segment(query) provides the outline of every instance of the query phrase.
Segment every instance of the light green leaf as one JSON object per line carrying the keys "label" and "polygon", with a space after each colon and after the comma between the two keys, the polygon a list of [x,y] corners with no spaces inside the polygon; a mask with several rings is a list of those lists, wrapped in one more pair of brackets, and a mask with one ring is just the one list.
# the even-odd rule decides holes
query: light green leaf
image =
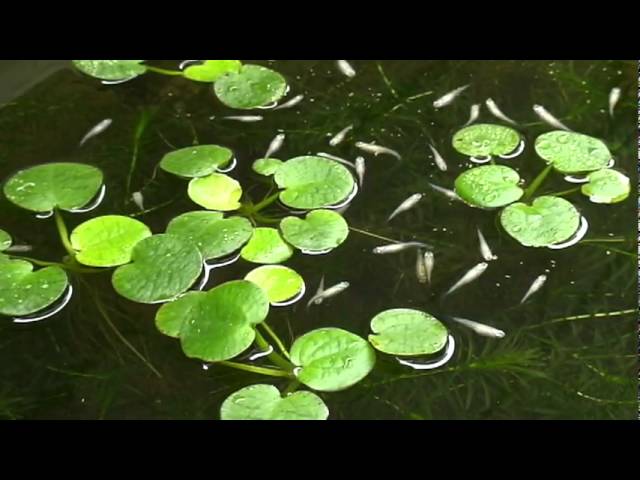
{"label": "light green leaf", "polygon": [[188,178],[193,178],[204,177],[216,172],[218,168],[226,166],[233,159],[233,153],[230,149],[216,145],[199,145],[173,151],[165,155],[160,162],[160,168],[175,175]]}
{"label": "light green leaf", "polygon": [[280,194],[280,200],[286,205],[292,208],[307,209],[316,209],[335,205],[346,199],[353,191],[355,184],[353,176],[345,167],[334,161],[321,157],[304,156],[290,159],[278,168],[275,174],[275,181],[280,188],[285,190]]}
{"label": "light green leaf", "polygon": [[216,210],[225,212],[239,209],[241,205],[239,201],[242,195],[242,187],[236,180],[224,174],[215,173],[205,177],[192,179],[189,184],[188,189],[188,195],[194,202],[201,206],[210,210]]}
{"label": "light green leaf", "polygon": [[283,76],[273,70],[257,65],[243,65],[239,72],[228,74],[218,79],[214,85],[215,94],[222,103],[229,107],[239,109],[252,109],[265,106],[278,101],[285,95],[287,84]]}
{"label": "light green leaf", "polygon": [[301,391],[295,392],[283,398],[275,386],[259,384],[246,387],[230,395],[223,403],[221,409],[221,420],[327,420],[329,413],[328,409],[320,397],[311,392]]}
{"label": "light green leaf", "polygon": [[149,237],[137,243],[132,252],[132,263],[117,268],[112,277],[112,283],[117,293],[130,300],[141,303],[158,303],[170,300],[189,289],[199,277],[203,267],[203,259],[196,246],[179,236],[167,234],[162,234]]}
{"label": "light green leaf", "polygon": [[241,257],[250,262],[264,264],[274,264],[283,262],[289,259],[293,254],[293,250],[282,238],[276,229],[264,227],[254,229],[252,237],[246,246],[241,250]]}
{"label": "light green leaf", "polygon": [[322,328],[310,332],[297,339],[292,346],[290,353],[292,362],[300,368],[296,370],[296,375],[299,381],[316,390],[329,392],[343,390],[357,383],[369,374],[375,364],[375,353],[368,342],[356,335],[344,330],[336,328]]}
{"label": "light green leaf", "polygon": [[485,124],[475,124],[458,131],[453,138],[453,146],[458,152],[471,157],[482,157],[506,155],[513,152],[518,146],[521,140],[519,133],[511,128],[499,125]]}
{"label": "light green leaf", "polygon": [[199,65],[191,65],[184,70],[183,75],[187,78],[191,80],[209,83],[213,83],[225,74],[238,72],[241,68],[242,64],[239,60],[205,60],[203,64]]}
{"label": "light green leaf", "polygon": [[546,133],[536,138],[535,149],[539,156],[560,172],[569,174],[599,170],[607,166],[611,160],[612,156],[608,148],[601,140],[582,134],[560,130]]}
{"label": "light green leaf", "polygon": [[505,206],[520,199],[525,192],[519,187],[520,177],[516,171],[508,167],[500,165],[488,165],[470,169],[459,175],[455,182],[455,191],[464,201],[472,206],[484,208],[493,208]]}
{"label": "light green leaf", "polygon": [[227,256],[240,249],[251,238],[253,227],[248,219],[241,217],[235,217],[223,218],[223,214],[218,212],[196,211],[183,214],[173,219],[167,227],[167,233],[184,237],[196,245],[206,261]]}
{"label": "light green leaf", "polygon": [[341,215],[335,212],[327,210],[316,210],[307,214],[306,218],[303,220],[296,217],[287,217],[282,220],[280,224],[282,235],[287,242],[299,249],[305,251],[326,251],[335,248],[344,242],[348,236],[349,232],[349,228],[347,223]]}
{"label": "light green leaf", "polygon": [[265,265],[257,268],[248,273],[245,277],[246,280],[254,283],[263,289],[267,295],[271,304],[276,304],[284,302],[297,296],[306,287],[303,278],[296,272],[288,267],[277,265]]}
{"label": "light green leaf", "polygon": [[123,80],[135,77],[145,73],[147,69],[146,66],[141,64],[145,60],[73,60],[73,63],[76,68],[86,74],[95,78],[112,81]]}
{"label": "light green leaf", "polygon": [[284,162],[281,160],[273,158],[263,158],[255,161],[252,165],[252,170],[261,175],[268,176],[274,175],[278,169]]}
{"label": "light green leaf", "polygon": [[509,234],[523,245],[533,247],[545,247],[568,240],[576,233],[580,224],[580,214],[574,206],[568,201],[558,197],[544,196],[535,199],[531,206],[521,203],[512,204],[503,210],[500,218],[502,225]]}
{"label": "light green leaf", "polygon": [[152,235],[150,229],[140,221],[125,216],[109,215],[92,219],[77,226],[71,234],[70,239],[73,248],[77,251],[76,260],[85,265],[97,267],[110,267],[122,265],[131,262],[131,251],[139,241]]}
{"label": "light green leaf", "polygon": [[611,204],[620,202],[626,199],[630,193],[630,179],[625,175],[615,170],[605,169],[593,172],[587,176],[589,183],[582,185],[581,190],[584,195],[588,196],[593,203],[606,204]]}
{"label": "light green leaf", "polygon": [[448,337],[448,331],[442,323],[430,314],[420,311],[409,309],[392,309],[380,313],[371,320],[371,328],[374,334],[369,335],[369,341],[377,350],[389,354],[404,356],[410,356],[427,355],[437,353],[445,347]]}
{"label": "light green leaf", "polygon": [[82,207],[92,200],[100,188],[103,182],[103,176],[101,171],[93,166],[76,163],[50,163],[36,166],[20,171],[8,180],[4,187],[4,193],[11,202],[22,208],[36,212],[48,212],[56,208],[71,210]]}

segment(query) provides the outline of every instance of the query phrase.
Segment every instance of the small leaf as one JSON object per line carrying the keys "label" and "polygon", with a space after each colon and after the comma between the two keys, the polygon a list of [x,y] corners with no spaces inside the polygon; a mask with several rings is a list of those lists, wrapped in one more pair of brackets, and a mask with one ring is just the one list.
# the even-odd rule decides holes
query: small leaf
{"label": "small leaf", "polygon": [[536,138],[535,149],[538,155],[560,172],[569,174],[594,171],[607,167],[612,157],[608,148],[601,140],[582,134],[561,130],[546,133]]}
{"label": "small leaf", "polygon": [[265,106],[278,101],[285,95],[287,86],[286,81],[279,73],[264,67],[256,65],[243,65],[239,72],[228,74],[218,79],[214,85],[215,94],[222,103],[229,107],[239,109],[252,109]]}
{"label": "small leaf", "polygon": [[210,210],[214,210],[226,212],[239,209],[241,205],[239,201],[242,195],[242,189],[240,184],[235,179],[223,174],[215,173],[205,177],[192,179],[189,184],[188,189],[188,195],[194,202],[201,206]]}
{"label": "small leaf", "polygon": [[4,193],[11,202],[22,208],[36,212],[49,212],[56,208],[71,210],[85,206],[95,197],[103,182],[103,176],[101,171],[93,166],[76,163],[49,163],[35,166],[19,172],[9,179],[4,187]]}
{"label": "small leaf", "polygon": [[195,211],[183,214],[173,219],[167,227],[167,233],[184,237],[198,247],[205,260],[217,259],[227,256],[240,249],[251,238],[253,227],[248,219],[240,217],[223,218],[223,214],[218,212]]}
{"label": "small leaf", "polygon": [[275,386],[259,384],[246,387],[231,394],[222,404],[220,416],[222,420],[327,420],[329,413],[328,409],[320,397],[311,392],[301,391],[295,392],[283,398]]}
{"label": "small leaf", "polygon": [[280,226],[284,239],[293,246],[304,251],[326,251],[337,247],[345,241],[349,233],[349,228],[347,223],[341,215],[335,212],[327,210],[316,210],[307,214],[306,218],[303,220],[296,217],[286,217],[281,221]]}
{"label": "small leaf", "polygon": [[245,276],[245,280],[249,281],[254,283],[264,290],[268,297],[271,304],[278,304],[296,297],[306,287],[303,278],[296,272],[288,267],[277,265],[267,265],[254,269]]}
{"label": "small leaf", "polygon": [[149,237],[137,243],[132,252],[132,263],[117,268],[112,277],[112,283],[117,293],[130,300],[141,303],[158,303],[170,300],[189,289],[199,277],[203,267],[203,259],[196,246],[179,236],[167,234],[162,234]]}
{"label": "small leaf", "polygon": [[12,245],[12,239],[10,235],[6,232],[4,230],[0,229],[0,252],[4,251]]}
{"label": "small leaf", "polygon": [[520,177],[516,171],[508,167],[500,165],[488,165],[470,169],[459,175],[455,182],[455,191],[464,201],[473,206],[484,208],[493,208],[505,206],[520,199],[525,192],[519,187]]}
{"label": "small leaf", "polygon": [[283,262],[289,259],[293,254],[293,250],[282,238],[276,229],[264,227],[254,229],[252,237],[246,246],[241,250],[241,257],[250,262],[262,264],[274,264]]}
{"label": "small leaf", "polygon": [[630,195],[630,179],[625,175],[615,170],[604,169],[593,172],[587,176],[589,183],[582,185],[581,190],[584,195],[589,196],[591,202],[602,204],[611,204],[623,201]]}
{"label": "small leaf", "polygon": [[255,161],[252,165],[252,170],[261,175],[268,176],[274,175],[278,169],[284,162],[281,160],[273,158],[263,158]]}
{"label": "small leaf", "polygon": [[77,251],[76,260],[85,265],[97,267],[110,267],[122,265],[131,262],[131,251],[139,241],[152,235],[150,230],[144,223],[128,217],[112,215],[95,218],[81,224],[75,228],[71,234],[70,239],[73,248]]}
{"label": "small leaf", "polygon": [[243,64],[238,60],[205,60],[202,65],[191,65],[184,70],[183,75],[187,78],[191,80],[209,83],[213,83],[225,74],[238,72]]}
{"label": "small leaf", "polygon": [[300,382],[316,390],[329,392],[343,390],[357,383],[369,374],[375,364],[375,353],[368,342],[356,335],[344,330],[336,328],[322,328],[310,332],[297,339],[291,347],[291,361],[300,368],[297,372],[297,377]]}
{"label": "small leaf", "polygon": [[355,184],[353,176],[346,168],[335,161],[320,157],[307,156],[290,159],[278,168],[275,174],[275,181],[280,188],[285,190],[280,194],[280,200],[286,205],[292,208],[305,209],[315,209],[327,207],[338,204],[349,196],[353,191]]}
{"label": "small leaf", "polygon": [[112,81],[123,80],[135,77],[145,73],[148,67],[141,64],[144,60],[74,60],[73,63],[76,68],[86,74],[95,78]]}
{"label": "small leaf", "polygon": [[233,159],[233,153],[230,149],[216,145],[199,145],[173,151],[165,155],[160,162],[160,168],[175,175],[188,178],[193,178],[204,177],[216,172],[218,168],[226,166]]}
{"label": "small leaf", "polygon": [[509,234],[523,245],[531,247],[545,247],[568,240],[576,233],[580,224],[580,214],[574,206],[568,201],[558,197],[544,196],[535,199],[531,206],[521,203],[512,204],[503,210],[500,218],[502,225]]}
{"label": "small leaf", "polygon": [[453,146],[458,152],[471,157],[482,157],[506,155],[513,152],[518,146],[521,140],[519,133],[512,129],[501,125],[483,124],[475,124],[458,131],[453,138]]}
{"label": "small leaf", "polygon": [[380,313],[371,320],[371,329],[375,333],[369,336],[369,341],[377,350],[389,354],[404,356],[410,356],[427,355],[437,353],[445,347],[448,337],[448,331],[442,323],[430,314],[412,309],[392,309]]}

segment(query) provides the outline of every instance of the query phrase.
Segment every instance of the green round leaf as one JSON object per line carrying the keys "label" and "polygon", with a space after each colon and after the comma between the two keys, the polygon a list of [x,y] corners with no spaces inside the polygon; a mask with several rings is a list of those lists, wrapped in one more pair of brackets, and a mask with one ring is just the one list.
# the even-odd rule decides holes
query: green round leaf
{"label": "green round leaf", "polygon": [[189,197],[196,203],[201,206],[210,210],[227,211],[231,211],[239,209],[241,205],[239,201],[242,195],[242,187],[236,180],[224,174],[215,173],[205,177],[192,179],[189,183],[188,190]]}
{"label": "green round leaf", "polygon": [[254,229],[253,234],[247,245],[241,250],[241,257],[250,262],[262,264],[274,264],[283,262],[289,259],[293,254],[293,250],[282,238],[276,229],[264,227]]}
{"label": "green round leaf", "polygon": [[65,272],[61,268],[54,266],[40,269],[34,272],[32,263],[22,260],[11,260],[7,257],[0,255],[0,314],[10,316],[25,316],[39,311],[51,305],[63,295],[68,285],[68,280]]}
{"label": "green round leaf", "polygon": [[251,109],[261,107],[278,101],[285,95],[287,84],[283,76],[273,70],[257,65],[243,65],[239,72],[228,74],[218,79],[214,86],[215,94],[222,103],[229,107],[239,109]]}
{"label": "green round leaf", "polygon": [[284,162],[278,159],[272,158],[263,158],[255,161],[252,165],[252,169],[257,173],[261,175],[268,176],[274,175],[278,169]]}
{"label": "green round leaf", "polygon": [[464,201],[473,206],[484,208],[493,208],[505,206],[520,199],[525,192],[518,185],[520,181],[520,176],[516,171],[508,167],[499,165],[487,165],[470,169],[459,175],[455,182],[455,191]]}
{"label": "green round leaf", "polygon": [[582,134],[560,130],[546,133],[538,137],[535,143],[535,149],[538,155],[557,170],[563,173],[573,173],[588,172],[602,169],[608,165],[612,156],[608,148],[601,140]]}
{"label": "green round leaf", "polygon": [[5,250],[11,246],[12,244],[12,239],[10,235],[6,232],[4,230],[0,229],[0,252]]}
{"label": "green round leaf", "polygon": [[445,347],[448,337],[448,331],[442,323],[430,314],[420,311],[409,309],[392,309],[380,313],[371,320],[371,328],[374,333],[368,337],[370,342],[377,350],[389,354],[404,356],[410,356],[427,355],[437,353]]}
{"label": "green round leaf", "polygon": [[299,249],[305,251],[326,251],[335,248],[344,242],[349,233],[349,228],[347,223],[341,215],[333,211],[325,210],[316,210],[307,214],[305,220],[294,217],[287,217],[282,220],[280,224],[282,235],[287,242]]}
{"label": "green round leaf", "polygon": [[615,170],[604,169],[590,173],[587,178],[590,181],[581,187],[582,193],[590,198],[593,203],[606,204],[611,204],[620,202],[626,199],[630,193],[630,179],[625,175]]}
{"label": "green round leaf", "polygon": [[513,204],[504,209],[500,217],[502,225],[509,234],[523,245],[533,247],[545,247],[568,240],[576,233],[580,224],[580,214],[574,206],[566,200],[558,197],[544,196],[535,199],[531,206],[521,203]]}
{"label": "green round leaf", "polygon": [[227,73],[234,73],[239,71],[242,65],[239,60],[205,60],[203,64],[199,65],[191,65],[184,70],[183,75],[187,78],[191,80],[210,83],[214,82]]}
{"label": "green round leaf", "polygon": [[309,209],[317,209],[337,204],[347,198],[352,192],[354,188],[354,179],[348,169],[336,162],[325,158],[312,156],[302,156],[289,160],[279,167],[275,174],[275,181],[280,188],[285,190],[280,194],[280,200],[286,205],[292,208]]}
{"label": "green round leaf", "polygon": [[245,280],[255,283],[265,291],[271,303],[276,304],[289,300],[295,297],[306,287],[303,278],[296,272],[288,267],[277,265],[266,265],[254,269],[245,276]]}
{"label": "green round leaf", "polygon": [[514,151],[518,146],[521,140],[519,133],[511,128],[499,125],[485,124],[475,124],[458,131],[453,138],[453,146],[458,152],[471,157],[481,157],[505,155]]}
{"label": "green round leaf", "polygon": [[221,420],[327,420],[329,413],[328,409],[320,397],[311,392],[301,391],[295,392],[286,397],[282,398],[280,393],[275,386],[260,384],[246,387],[230,395],[223,403],[221,407]]}
{"label": "green round leaf", "polygon": [[196,315],[195,309],[197,309],[203,296],[203,292],[197,291],[189,291],[173,302],[165,303],[157,312],[155,318],[155,323],[158,330],[169,337],[179,338],[184,321],[192,315]]}
{"label": "green round leaf", "polygon": [[75,228],[71,234],[70,239],[73,248],[77,251],[76,260],[85,265],[97,267],[110,267],[122,265],[131,262],[131,251],[139,241],[152,235],[150,229],[141,222],[125,216],[110,215],[95,218],[81,224]]}
{"label": "green round leaf", "polygon": [[253,229],[250,221],[242,217],[223,218],[223,214],[218,212],[195,211],[183,214],[173,219],[167,227],[167,233],[184,237],[197,246],[205,260],[208,260],[225,257],[238,250],[250,239]]}
{"label": "green round leaf", "polygon": [[368,342],[356,335],[344,330],[336,328],[324,328],[311,331],[296,340],[292,346],[290,353],[292,362],[300,368],[296,370],[298,380],[311,388],[321,391],[337,391],[345,389],[357,383],[369,374],[375,364],[375,353]]}
{"label": "green round leaf", "polygon": [[11,202],[22,208],[36,212],[48,212],[56,208],[67,210],[72,210],[83,206],[93,199],[103,183],[103,176],[101,171],[93,166],[76,163],[50,163],[36,166],[20,171],[8,180],[4,187],[4,193]]}
{"label": "green round leaf", "polygon": [[148,67],[141,64],[144,60],[73,60],[74,66],[84,73],[95,78],[112,81],[123,80],[135,77],[145,73]]}
{"label": "green round leaf", "polygon": [[[258,286],[248,281],[240,280],[225,283],[205,293],[201,292],[177,299],[172,307],[164,306],[161,310],[165,309],[164,320],[177,312],[182,319],[182,324],[179,334],[183,351],[188,357],[213,362],[232,359],[250,347],[255,338],[255,326],[265,320],[269,310],[269,302],[265,292]],[[182,302],[186,305],[179,306]]]}
{"label": "green round leaf", "polygon": [[199,277],[203,267],[203,259],[196,246],[182,237],[168,234],[153,235],[138,242],[131,253],[132,263],[117,268],[112,277],[112,283],[116,291],[124,297],[135,302],[144,303],[158,303],[172,299],[189,289]]}
{"label": "green round leaf", "polygon": [[193,178],[204,177],[216,172],[219,167],[223,167],[227,165],[233,157],[233,153],[230,149],[216,145],[199,145],[176,150],[165,155],[160,162],[160,168],[175,175],[188,178]]}

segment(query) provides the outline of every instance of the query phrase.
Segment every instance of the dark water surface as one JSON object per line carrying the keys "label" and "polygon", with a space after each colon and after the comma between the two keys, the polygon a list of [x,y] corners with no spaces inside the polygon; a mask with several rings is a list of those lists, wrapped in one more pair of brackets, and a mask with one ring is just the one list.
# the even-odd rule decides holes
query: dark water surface
{"label": "dark water surface", "polygon": [[[177,214],[198,209],[186,195],[185,183],[162,172],[149,184],[157,163],[168,151],[198,143],[223,145],[233,149],[240,165],[231,174],[257,199],[269,188],[250,168],[279,131],[288,136],[278,158],[326,152],[352,160],[362,153],[353,146],[357,140],[382,144],[400,152],[404,159],[368,155],[364,187],[344,215],[353,230],[344,244],[324,257],[296,254],[286,263],[303,276],[308,286],[305,300],[291,307],[271,308],[268,321],[287,343],[316,327],[339,327],[366,337],[372,317],[383,310],[403,307],[421,309],[437,315],[455,315],[495,326],[508,333],[503,339],[484,338],[457,324],[446,323],[457,343],[453,359],[440,369],[419,372],[398,364],[393,357],[378,353],[376,369],[359,384],[341,393],[320,393],[334,419],[627,419],[637,417],[637,251],[636,244],[637,62],[616,61],[577,62],[499,61],[352,61],[358,76],[347,80],[331,61],[246,61],[274,68],[287,78],[293,95],[305,93],[305,100],[293,109],[257,112],[266,118],[257,124],[222,120],[221,116],[244,114],[221,106],[208,85],[151,73],[120,85],[104,85],[71,69],[65,61],[0,61],[0,182],[22,168],[46,162],[66,161],[90,163],[104,170],[108,196],[95,212],[65,216],[69,229],[97,215],[137,213],[138,208],[124,193],[134,149],[134,131],[147,115],[150,119],[139,140],[131,190],[143,189],[145,207],[168,205],[138,217],[159,234]],[[135,304],[116,295],[110,284],[110,272],[70,278],[75,288],[72,300],[60,314],[41,322],[21,325],[0,317],[0,419],[218,419],[221,402],[233,391],[253,383],[270,383],[284,389],[286,382],[217,366],[203,369],[202,363],[185,358],[178,342],[157,332],[153,319],[158,306]],[[472,165],[451,148],[451,136],[469,119],[469,107],[490,97],[515,121],[527,142],[524,155],[500,163],[514,166],[528,183],[545,167],[532,149],[536,136],[552,129],[536,118],[531,105],[540,103],[574,130],[603,139],[613,153],[617,167],[631,177],[634,191],[626,201],[613,205],[595,205],[578,192],[566,196],[590,222],[585,240],[566,250],[528,249],[515,242],[499,225],[497,212],[470,208],[429,190],[428,181],[451,189],[457,175]],[[40,219],[0,198],[0,228],[11,233],[17,244],[34,245],[28,256],[55,262],[65,256],[52,219]],[[419,239],[435,246],[436,261],[431,288],[416,282],[415,251],[385,256],[372,255],[371,250],[382,243],[375,235],[406,241]],[[475,282],[441,300],[441,296],[466,270],[481,261],[475,228],[480,227],[499,259]],[[305,312],[304,305],[324,274],[328,285],[350,281],[349,290]],[[243,276],[256,266],[241,260],[213,273],[207,288]],[[386,218],[403,199],[416,192],[428,193],[418,207],[387,223]],[[472,86],[448,107],[435,112],[431,102],[441,95],[468,82]],[[89,129],[106,117],[114,120],[110,128],[78,150],[78,142]],[[518,303],[535,277],[546,272],[549,278],[544,288],[523,306]],[[537,194],[559,192],[573,187],[553,172]],[[447,173],[436,169],[427,145],[432,141],[450,165]],[[354,123],[354,132],[336,148],[328,146],[329,136]],[[608,95],[613,86],[623,89],[613,120],[608,113]],[[500,124],[484,106],[479,121]],[[151,63],[175,69],[179,60]]]}

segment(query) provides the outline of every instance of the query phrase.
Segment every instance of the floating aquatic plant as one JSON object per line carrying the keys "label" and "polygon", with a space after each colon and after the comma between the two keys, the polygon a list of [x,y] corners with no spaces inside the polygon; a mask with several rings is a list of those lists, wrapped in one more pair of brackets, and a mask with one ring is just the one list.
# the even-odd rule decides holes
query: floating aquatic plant
{"label": "floating aquatic plant", "polygon": [[233,159],[233,152],[228,148],[216,145],[199,145],[172,151],[164,156],[159,165],[164,170],[175,175],[188,178],[193,178],[204,177],[214,173],[221,167],[225,166]]}
{"label": "floating aquatic plant", "polygon": [[584,195],[588,196],[593,203],[610,204],[617,203],[625,200],[630,195],[630,181],[628,177],[620,172],[610,169],[604,169],[590,173],[587,177],[588,182],[581,186],[581,190]]}
{"label": "floating aquatic plant", "polygon": [[470,169],[459,175],[455,182],[455,190],[459,197],[472,206],[484,208],[495,208],[504,206],[519,200],[525,192],[520,186],[520,175],[510,167],[499,165],[487,165]]}
{"label": "floating aquatic plant", "polygon": [[221,102],[229,107],[239,109],[252,109],[274,104],[286,94],[287,84],[283,76],[273,70],[257,65],[243,65],[239,71],[227,74],[218,79],[214,85],[215,94]]}
{"label": "floating aquatic plant", "polygon": [[482,157],[503,156],[514,152],[517,148],[521,141],[519,133],[511,128],[499,125],[485,124],[475,124],[458,131],[454,136],[452,142],[455,149],[461,153],[473,157]]}
{"label": "floating aquatic plant", "polygon": [[73,63],[76,68],[89,76],[103,80],[116,81],[129,79],[144,74],[147,70],[147,66],[142,64],[143,60],[74,60]]}
{"label": "floating aquatic plant", "polygon": [[595,171],[606,167],[612,159],[612,155],[606,145],[601,140],[582,134],[560,130],[546,133],[537,138],[535,144],[535,150],[540,157],[561,173],[579,173]]}
{"label": "floating aquatic plant", "polygon": [[337,247],[345,241],[349,233],[349,228],[347,223],[341,215],[333,211],[327,210],[316,210],[307,214],[306,219],[301,219],[297,217],[288,217],[283,219],[280,224],[280,228],[283,238],[289,243],[300,250],[316,252],[328,251]]}

